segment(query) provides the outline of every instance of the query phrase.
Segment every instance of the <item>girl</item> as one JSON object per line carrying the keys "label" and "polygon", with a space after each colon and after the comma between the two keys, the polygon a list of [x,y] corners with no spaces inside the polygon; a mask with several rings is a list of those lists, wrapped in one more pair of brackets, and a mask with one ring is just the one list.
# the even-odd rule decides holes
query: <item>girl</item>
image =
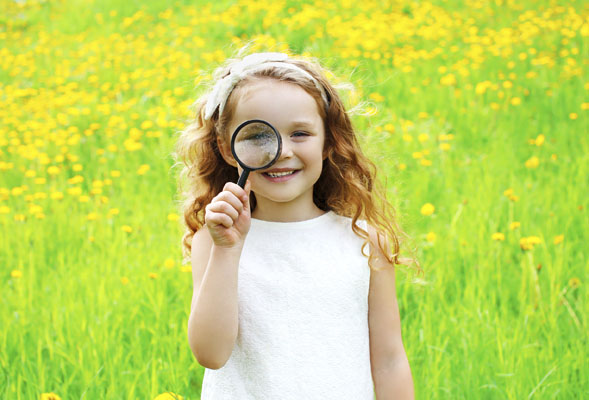
{"label": "girl", "polygon": [[[327,81],[321,67],[312,62],[278,53],[258,53],[230,61],[217,71],[215,87],[198,102],[196,118],[180,136],[176,153],[185,165],[181,174],[189,183],[183,212],[188,230],[183,239],[185,250],[191,253],[194,289],[188,326],[188,342],[197,361],[206,368],[202,389],[202,399],[374,399],[413,399],[412,377],[401,337],[400,320],[395,290],[394,265],[406,262],[399,258],[399,232],[388,204],[375,188],[375,166],[361,153],[351,122],[334,87]],[[241,169],[230,152],[231,134],[242,122],[258,118],[269,122],[278,130],[283,142],[278,162],[266,170],[252,171],[244,189],[235,184]]]}

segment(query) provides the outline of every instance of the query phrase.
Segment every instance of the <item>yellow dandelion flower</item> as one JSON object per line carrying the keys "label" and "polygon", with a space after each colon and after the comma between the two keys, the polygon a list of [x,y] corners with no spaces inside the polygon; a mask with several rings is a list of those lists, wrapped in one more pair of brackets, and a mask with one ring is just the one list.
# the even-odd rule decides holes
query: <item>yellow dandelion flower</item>
{"label": "yellow dandelion flower", "polygon": [[146,130],[152,128],[154,125],[152,121],[146,120],[147,121],[143,121],[140,126],[141,129]]}
{"label": "yellow dandelion flower", "polygon": [[455,75],[451,73],[440,78],[440,83],[445,86],[451,86],[456,85],[457,81]]}
{"label": "yellow dandelion flower", "polygon": [[17,279],[22,277],[22,271],[18,270],[12,270],[11,273],[11,277],[16,278],[17,278]]}
{"label": "yellow dandelion flower", "polygon": [[517,221],[515,221],[509,224],[511,225],[509,226],[510,230],[514,230],[519,228],[521,225],[521,223]]}
{"label": "yellow dandelion flower", "polygon": [[18,213],[14,215],[14,219],[15,221],[24,222],[26,219],[26,215]]}
{"label": "yellow dandelion flower", "polygon": [[110,215],[118,215],[119,213],[120,212],[118,208],[111,208],[108,213]]}
{"label": "yellow dandelion flower", "polygon": [[503,233],[497,232],[492,234],[492,240],[499,241],[504,241],[505,239],[505,235]]}
{"label": "yellow dandelion flower", "polygon": [[121,279],[121,283],[124,285],[126,285],[130,282],[129,278],[125,277],[122,277]]}
{"label": "yellow dandelion flower", "polygon": [[180,271],[183,272],[192,272],[192,268],[191,265],[186,265],[181,267],[180,266]]}
{"label": "yellow dandelion flower", "polygon": [[425,216],[429,216],[433,214],[435,210],[435,206],[430,203],[427,203],[423,205],[421,209],[421,214]]}
{"label": "yellow dandelion flower", "polygon": [[554,244],[557,245],[564,241],[564,235],[562,234],[556,236],[553,241]]}
{"label": "yellow dandelion flower", "polygon": [[73,171],[78,172],[83,170],[83,166],[80,164],[74,164],[72,167]]}
{"label": "yellow dandelion flower", "polygon": [[41,400],[62,400],[61,397],[56,394],[52,392],[48,393],[45,393],[41,394]]}
{"label": "yellow dandelion flower", "polygon": [[552,154],[551,157],[552,160],[555,161],[557,160],[557,156],[556,154]]}
{"label": "yellow dandelion flower", "polygon": [[144,175],[148,170],[149,172],[150,166],[146,164],[142,164],[137,171],[138,176],[139,175]]}
{"label": "yellow dandelion flower", "polygon": [[48,196],[53,200],[59,200],[63,199],[63,193],[61,192],[53,192]]}
{"label": "yellow dandelion flower", "polygon": [[116,177],[120,177],[121,176],[121,172],[117,170],[114,170],[110,172],[111,177],[116,178]]}
{"label": "yellow dandelion flower", "polygon": [[405,170],[406,170],[407,166],[406,164],[402,163],[401,162],[398,166],[398,169],[402,171]]}
{"label": "yellow dandelion flower", "polygon": [[421,152],[414,152],[413,151],[412,156],[414,159],[418,159],[423,158],[423,153]]}
{"label": "yellow dandelion flower", "polygon": [[429,139],[429,135],[425,133],[422,133],[418,135],[418,141],[420,142],[424,142],[428,140]]}
{"label": "yellow dandelion flower", "polygon": [[437,236],[436,235],[434,232],[428,232],[426,236],[426,240],[431,243],[435,242]]}
{"label": "yellow dandelion flower", "polygon": [[131,226],[127,225],[123,225],[121,228],[121,230],[127,233],[131,233],[133,230],[133,228]]}
{"label": "yellow dandelion flower", "polygon": [[578,118],[578,114],[573,112],[574,113],[570,113],[569,116],[569,118],[572,120],[576,120]]}
{"label": "yellow dandelion flower", "polygon": [[514,192],[512,188],[509,188],[507,189],[503,192],[504,196],[509,197],[512,195],[513,195]]}
{"label": "yellow dandelion flower", "polygon": [[432,165],[432,161],[427,159],[421,159],[420,162],[421,165],[426,166],[430,166]]}
{"label": "yellow dandelion flower", "polygon": [[84,203],[89,202],[90,199],[89,196],[85,195],[83,195],[78,198],[79,202]]}
{"label": "yellow dandelion flower", "polygon": [[90,212],[86,217],[87,220],[89,221],[93,221],[98,219],[99,215],[96,213],[94,212]]}
{"label": "yellow dandelion flower", "polygon": [[164,266],[169,269],[173,268],[175,265],[175,261],[173,259],[169,258],[164,261]]}
{"label": "yellow dandelion flower", "polygon": [[535,236],[532,236],[528,237],[522,237],[520,240],[520,246],[522,250],[532,250],[536,244],[540,244],[541,243],[541,239],[539,237]]}
{"label": "yellow dandelion flower", "polygon": [[179,219],[179,215],[175,213],[170,213],[169,215],[168,213],[167,219],[170,221],[177,221]]}
{"label": "yellow dandelion flower", "polygon": [[81,187],[71,187],[73,188],[68,188],[67,191],[68,194],[74,196],[79,196],[82,194],[82,190]]}
{"label": "yellow dandelion flower", "polygon": [[389,123],[387,123],[386,125],[385,123],[384,129],[389,132],[392,133],[395,131],[395,128],[393,124]]}
{"label": "yellow dandelion flower", "polygon": [[539,157],[533,156],[525,162],[525,166],[529,169],[533,169],[538,167],[540,162],[538,158]]}
{"label": "yellow dandelion flower", "polygon": [[513,106],[517,106],[521,104],[521,99],[519,97],[515,97],[510,100],[512,101],[510,101]]}
{"label": "yellow dandelion flower", "polygon": [[451,148],[451,144],[447,143],[440,143],[439,148],[443,151],[447,151]]}
{"label": "yellow dandelion flower", "polygon": [[542,146],[544,144],[545,140],[545,136],[542,134],[539,134],[535,140],[535,145],[538,146]]}
{"label": "yellow dandelion flower", "polygon": [[157,279],[158,278],[158,274],[153,272],[150,272],[149,274],[149,278],[153,279]]}
{"label": "yellow dandelion flower", "polygon": [[96,242],[95,241],[95,237],[93,236],[91,236],[87,239],[92,243]]}
{"label": "yellow dandelion flower", "polygon": [[47,173],[50,175],[55,175],[59,174],[60,170],[60,168],[56,166],[51,166],[47,168]]}
{"label": "yellow dandelion flower", "polygon": [[569,287],[570,287],[573,289],[578,288],[581,284],[580,278],[574,277],[570,279],[568,283]]}
{"label": "yellow dandelion flower", "polygon": [[183,400],[183,397],[180,395],[176,394],[172,392],[166,392],[161,394],[160,394],[155,397],[154,400]]}
{"label": "yellow dandelion flower", "polygon": [[369,98],[377,102],[383,102],[385,99],[385,97],[378,93],[374,92],[369,95]]}
{"label": "yellow dandelion flower", "polygon": [[10,213],[10,208],[7,206],[0,206],[0,214],[6,214]]}
{"label": "yellow dandelion flower", "polygon": [[34,183],[38,185],[42,185],[46,183],[46,178],[44,177],[39,177],[34,179]]}

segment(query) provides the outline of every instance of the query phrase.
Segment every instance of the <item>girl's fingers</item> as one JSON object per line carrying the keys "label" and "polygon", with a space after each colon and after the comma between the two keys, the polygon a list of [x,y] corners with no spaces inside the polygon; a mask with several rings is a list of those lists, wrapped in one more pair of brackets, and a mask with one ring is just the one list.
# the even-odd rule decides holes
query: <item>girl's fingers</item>
{"label": "girl's fingers", "polygon": [[240,202],[239,211],[232,205],[228,202],[221,200],[219,201],[215,201],[211,203],[207,207],[207,212],[217,213],[219,214],[223,214],[229,217],[233,221],[237,220],[241,211],[242,206]]}
{"label": "girl's fingers", "polygon": [[238,214],[242,212],[243,206],[243,202],[236,196],[232,193],[227,191],[223,191],[216,196],[212,201],[211,204],[222,203],[226,203],[235,210]]}
{"label": "girl's fingers", "polygon": [[211,227],[217,225],[221,225],[226,228],[230,228],[233,226],[234,220],[226,214],[221,213],[209,212],[208,211],[205,219],[207,226]]}

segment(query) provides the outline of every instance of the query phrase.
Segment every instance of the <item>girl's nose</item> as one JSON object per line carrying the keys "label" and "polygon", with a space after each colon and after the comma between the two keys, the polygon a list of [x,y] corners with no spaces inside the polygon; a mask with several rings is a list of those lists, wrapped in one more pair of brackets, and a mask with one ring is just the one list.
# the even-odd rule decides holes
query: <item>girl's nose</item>
{"label": "girl's nose", "polygon": [[282,148],[281,152],[280,159],[287,159],[292,157],[293,155],[292,149],[288,141],[283,139],[282,142]]}

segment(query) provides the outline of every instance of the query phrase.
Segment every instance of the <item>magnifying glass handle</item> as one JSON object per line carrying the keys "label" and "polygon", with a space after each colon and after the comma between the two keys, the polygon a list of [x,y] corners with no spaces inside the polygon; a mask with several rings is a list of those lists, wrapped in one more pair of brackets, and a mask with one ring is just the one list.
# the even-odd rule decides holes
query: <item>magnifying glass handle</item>
{"label": "magnifying glass handle", "polygon": [[246,187],[245,186],[245,184],[249,175],[250,170],[248,169],[243,169],[243,170],[238,180],[237,184],[242,188]]}

